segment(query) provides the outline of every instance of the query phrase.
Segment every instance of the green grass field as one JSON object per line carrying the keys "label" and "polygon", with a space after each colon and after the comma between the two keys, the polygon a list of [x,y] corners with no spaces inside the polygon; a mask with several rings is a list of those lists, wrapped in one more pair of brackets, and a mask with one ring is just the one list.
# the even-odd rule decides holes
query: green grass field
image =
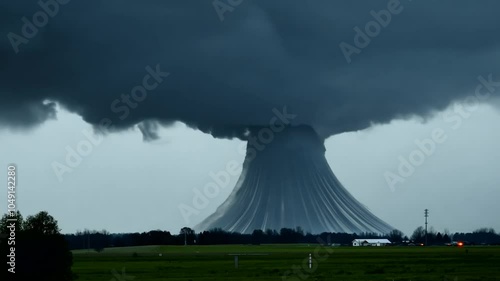
{"label": "green grass field", "polygon": [[[476,280],[500,280],[500,247],[336,247],[321,247],[317,245],[223,245],[219,246],[155,246],[116,248],[109,248],[100,253],[84,251],[73,251],[74,259],[73,272],[77,274],[80,281],[116,281],[189,280],[197,281],[216,280],[362,280],[410,280],[414,281],[451,280],[455,281]],[[313,257],[313,266],[310,271],[306,263],[310,252]],[[238,254],[239,266],[235,269],[234,254]]]}

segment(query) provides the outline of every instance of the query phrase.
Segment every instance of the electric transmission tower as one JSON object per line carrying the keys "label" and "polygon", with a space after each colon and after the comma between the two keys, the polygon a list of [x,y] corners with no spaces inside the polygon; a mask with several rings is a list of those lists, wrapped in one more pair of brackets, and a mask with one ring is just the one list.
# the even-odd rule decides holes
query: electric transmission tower
{"label": "electric transmission tower", "polygon": [[427,221],[429,214],[429,210],[427,209],[424,210],[425,224],[425,246],[427,246],[428,240],[428,233],[427,229],[428,221]]}

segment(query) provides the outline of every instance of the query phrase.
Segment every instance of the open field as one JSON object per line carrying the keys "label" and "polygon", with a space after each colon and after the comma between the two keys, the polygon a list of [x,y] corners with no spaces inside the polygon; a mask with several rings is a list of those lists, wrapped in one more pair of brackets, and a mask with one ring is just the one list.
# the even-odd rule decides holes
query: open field
{"label": "open field", "polygon": [[[100,253],[83,250],[74,251],[74,261],[73,270],[78,276],[80,281],[114,281],[189,280],[195,281],[218,280],[362,280],[411,280],[415,281],[448,280],[500,280],[500,247],[374,247],[323,247],[316,245],[221,245],[217,246],[155,246],[116,248],[109,248]],[[310,271],[306,263],[310,252],[313,257],[313,266]],[[236,270],[233,254],[238,254],[239,265]]]}

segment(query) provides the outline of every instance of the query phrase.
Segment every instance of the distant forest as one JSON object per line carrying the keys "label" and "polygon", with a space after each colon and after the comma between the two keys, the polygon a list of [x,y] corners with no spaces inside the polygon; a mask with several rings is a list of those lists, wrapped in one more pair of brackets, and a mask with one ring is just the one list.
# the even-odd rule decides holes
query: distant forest
{"label": "distant forest", "polygon": [[[315,234],[305,233],[299,226],[295,229],[283,228],[279,231],[273,230],[254,230],[252,234],[244,234],[233,232],[228,232],[221,229],[214,229],[197,233],[190,228],[184,227],[177,234],[173,234],[168,231],[156,230],[139,233],[125,233],[113,234],[106,231],[87,230],[79,231],[75,234],[68,234],[64,235],[71,249],[92,249],[101,252],[104,248],[111,247],[142,246],[149,245],[206,245],[229,244],[252,244],[256,245],[263,244],[300,243],[312,244],[316,243],[325,244],[351,245],[353,239],[364,238],[387,238],[395,245],[419,245],[426,242],[425,231],[423,227],[418,227],[410,237],[406,236],[400,230],[394,230],[385,236],[374,233],[361,233],[357,234],[339,233],[327,233]],[[453,241],[459,241],[469,245],[500,245],[500,235],[490,228],[483,228],[470,233],[457,233],[453,234],[437,232],[431,228],[427,235],[427,245],[448,245]]]}

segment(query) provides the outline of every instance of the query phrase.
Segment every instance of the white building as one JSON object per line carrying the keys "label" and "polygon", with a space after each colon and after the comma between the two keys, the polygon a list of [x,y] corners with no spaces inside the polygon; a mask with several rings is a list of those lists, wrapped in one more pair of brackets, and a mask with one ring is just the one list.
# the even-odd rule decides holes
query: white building
{"label": "white building", "polygon": [[356,239],[352,241],[352,245],[355,246],[385,246],[392,243],[387,239]]}

